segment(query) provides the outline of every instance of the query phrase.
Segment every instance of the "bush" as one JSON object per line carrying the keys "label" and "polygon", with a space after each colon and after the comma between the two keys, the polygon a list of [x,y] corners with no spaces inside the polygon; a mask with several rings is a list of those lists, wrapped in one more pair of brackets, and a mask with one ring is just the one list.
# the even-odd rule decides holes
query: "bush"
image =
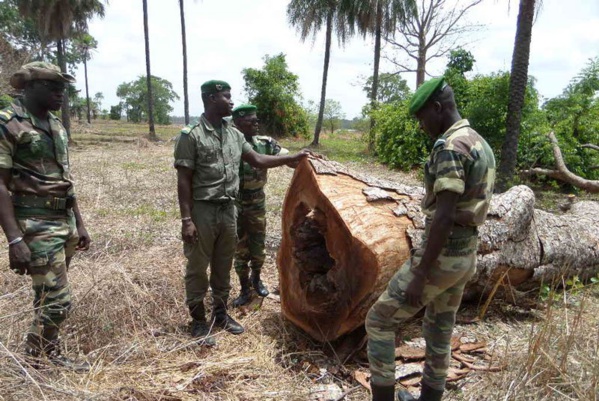
{"label": "bush", "polygon": [[0,94],[0,109],[3,109],[7,107],[12,103],[13,99],[12,97],[6,94],[2,94],[1,96]]}
{"label": "bush", "polygon": [[403,170],[409,170],[423,163],[426,159],[430,150],[431,142],[420,129],[417,120],[409,115],[408,108],[409,100],[406,100],[389,104],[384,104],[372,112],[372,117],[376,120],[376,124],[373,129],[376,136],[376,149],[379,160],[394,168],[399,168]]}

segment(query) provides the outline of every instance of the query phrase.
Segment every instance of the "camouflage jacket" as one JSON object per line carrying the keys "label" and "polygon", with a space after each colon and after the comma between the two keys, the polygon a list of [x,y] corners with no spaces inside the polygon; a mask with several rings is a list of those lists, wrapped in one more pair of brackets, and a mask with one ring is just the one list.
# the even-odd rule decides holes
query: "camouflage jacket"
{"label": "camouflage jacket", "polygon": [[[267,182],[267,169],[263,169],[252,167],[249,163],[243,162],[240,169],[240,192],[254,192],[263,189],[263,188]],[[260,154],[269,155],[280,155],[282,148],[272,137],[266,136],[254,135],[251,143],[253,150]]]}
{"label": "camouflage jacket", "polygon": [[456,216],[456,224],[463,226],[478,226],[484,223],[494,188],[495,174],[495,158],[489,145],[478,133],[470,128],[468,120],[462,119],[449,128],[442,136],[437,139],[425,167],[424,177],[426,194],[422,201],[422,209],[428,220],[433,219],[436,208],[436,194],[446,190],[460,194],[457,205]]}
{"label": "camouflage jacket", "polygon": [[239,172],[242,154],[249,152],[253,149],[246,141],[242,133],[224,120],[220,130],[215,129],[203,114],[198,122],[183,129],[176,139],[174,153],[175,167],[185,167],[193,170],[192,183],[193,196],[194,200],[216,201],[235,200],[239,189]]}
{"label": "camouflage jacket", "polygon": [[15,100],[9,107],[0,111],[0,168],[12,170],[12,179],[8,189],[14,194],[26,194],[40,196],[68,197],[74,194],[73,180],[70,173],[68,147],[68,137],[66,131],[58,118],[52,114],[49,115],[50,132],[45,131],[35,116],[29,114],[23,105],[19,100]]}

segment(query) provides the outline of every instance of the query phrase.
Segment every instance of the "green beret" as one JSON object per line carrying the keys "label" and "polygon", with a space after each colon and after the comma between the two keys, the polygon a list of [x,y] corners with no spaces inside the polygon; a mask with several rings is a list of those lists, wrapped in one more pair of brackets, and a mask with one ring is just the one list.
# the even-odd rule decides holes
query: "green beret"
{"label": "green beret", "polygon": [[409,114],[414,114],[417,112],[425,105],[432,95],[436,93],[439,89],[443,88],[445,81],[444,77],[440,77],[431,79],[421,84],[416,91],[412,97],[410,102],[409,109]]}
{"label": "green beret", "polygon": [[249,104],[243,104],[238,106],[233,109],[232,114],[233,118],[243,117],[243,116],[255,114],[257,110],[257,107],[253,105]]}
{"label": "green beret", "polygon": [[16,89],[24,89],[26,82],[37,80],[45,80],[69,83],[76,83],[74,76],[62,72],[60,68],[57,66],[47,62],[37,62],[32,62],[24,65],[10,77],[10,84]]}
{"label": "green beret", "polygon": [[222,91],[229,90],[231,89],[230,85],[226,82],[221,80],[209,80],[201,85],[201,93],[204,94],[214,94]]}

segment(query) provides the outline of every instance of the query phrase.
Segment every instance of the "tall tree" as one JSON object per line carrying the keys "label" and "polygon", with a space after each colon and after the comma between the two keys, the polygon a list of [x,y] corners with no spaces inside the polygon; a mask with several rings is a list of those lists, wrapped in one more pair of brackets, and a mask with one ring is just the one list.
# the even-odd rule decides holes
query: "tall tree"
{"label": "tall tree", "polygon": [[325,108],[327,82],[333,32],[334,30],[340,45],[344,44],[349,36],[354,33],[354,25],[347,23],[346,15],[341,11],[340,4],[340,0],[291,0],[287,8],[287,15],[290,24],[296,27],[300,35],[301,40],[304,41],[311,35],[315,38],[318,32],[325,26],[325,49],[324,56],[323,75],[321,89],[321,95],[317,119],[314,132],[314,136],[311,146],[318,146],[320,133],[322,128]]}
{"label": "tall tree", "polygon": [[147,96],[148,108],[148,116],[149,134],[148,136],[150,140],[159,141],[155,131],[154,120],[154,106],[153,104],[154,100],[152,92],[152,84],[150,62],[149,32],[148,21],[147,0],[142,0],[143,4],[144,33],[145,43],[146,67],[146,78],[148,97]]}
{"label": "tall tree", "polygon": [[[397,26],[405,24],[409,17],[414,14],[416,7],[416,0],[341,0],[341,10],[345,15],[350,25],[356,26],[361,33],[365,36],[370,35],[374,36],[374,63],[370,98],[371,102],[371,107],[373,110],[377,106],[379,78],[379,69],[381,53],[381,46],[382,38],[393,35]],[[375,123],[375,119],[371,118],[371,132],[369,138],[369,149],[374,151],[375,141],[372,128]]]}
{"label": "tall tree", "polygon": [[85,86],[86,98],[87,120],[88,124],[91,124],[91,112],[92,114],[91,102],[89,94],[88,76],[88,72],[87,63],[91,58],[91,51],[97,49],[97,42],[90,34],[84,33],[74,39],[74,44],[77,49],[81,54],[84,66],[84,72]]}
{"label": "tall tree", "polygon": [[528,72],[532,34],[532,29],[535,13],[536,0],[520,0],[519,9],[512,61],[509,90],[508,107],[506,121],[506,133],[501,152],[501,158],[498,171],[497,189],[501,192],[505,191],[513,178],[517,161],[517,152],[522,112],[528,80]]}
{"label": "tall tree", "polygon": [[183,78],[184,100],[184,112],[185,124],[188,125],[190,121],[189,112],[188,82],[187,57],[186,33],[185,22],[184,0],[179,0],[180,11],[181,27],[182,48],[183,62]]}
{"label": "tall tree", "polygon": [[[103,17],[105,12],[103,1],[97,0],[16,0],[21,14],[25,17],[34,20],[40,37],[43,42],[56,41],[57,55],[57,63],[63,72],[67,72],[67,61],[65,56],[66,42],[78,33],[87,32],[89,20],[95,16]],[[63,124],[70,138],[70,111],[68,95],[66,92],[62,108],[62,116]]]}
{"label": "tall tree", "polygon": [[425,81],[426,65],[431,59],[443,57],[456,48],[460,39],[467,33],[477,29],[478,25],[464,24],[460,23],[469,10],[484,0],[463,0],[451,1],[449,5],[447,0],[429,0],[420,2],[417,7],[416,12],[406,23],[398,25],[396,35],[400,38],[396,40],[394,36],[386,36],[385,40],[395,48],[407,56],[408,62],[399,60],[394,56],[387,58],[395,64],[399,72],[416,72],[416,88]]}

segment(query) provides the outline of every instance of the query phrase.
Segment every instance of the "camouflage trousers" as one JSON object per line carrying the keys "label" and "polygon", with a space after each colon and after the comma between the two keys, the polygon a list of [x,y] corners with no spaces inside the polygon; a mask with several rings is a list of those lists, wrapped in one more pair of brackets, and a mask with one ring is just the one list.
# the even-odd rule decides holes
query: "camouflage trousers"
{"label": "camouflage trousers", "polygon": [[[192,218],[198,233],[198,241],[194,244],[184,244],[184,253],[188,261],[185,274],[186,304],[192,306],[202,303],[209,286],[212,290],[214,305],[225,306],[228,299],[231,287],[230,282],[230,271],[237,241],[236,228],[237,208],[233,201],[222,203],[203,201],[195,201],[192,211]],[[210,266],[210,276],[207,275],[208,266]]]}
{"label": "camouflage trousers", "polygon": [[[450,342],[456,316],[466,284],[476,271],[476,257],[477,235],[467,237],[449,239],[437,261],[436,265],[431,267],[421,299],[421,305],[427,306],[423,320],[423,336],[426,342],[425,361],[423,373],[423,382],[435,389],[444,390],[449,365],[451,348]],[[395,344],[396,332],[405,320],[415,315],[421,308],[408,305],[405,298],[405,291],[414,276],[410,269],[419,263],[426,245],[425,240],[421,249],[414,250],[413,255],[391,279],[386,290],[372,307],[366,317],[366,328],[368,335],[368,357],[372,376],[371,381],[378,385],[386,386],[395,384]]]}
{"label": "camouflage trousers", "polygon": [[240,277],[247,276],[250,269],[258,273],[260,272],[265,260],[265,243],[266,221],[265,197],[263,196],[256,199],[239,202],[240,210],[237,225],[237,233],[239,241],[236,249],[234,266],[237,273]]}
{"label": "camouflage trousers", "polygon": [[59,327],[66,318],[71,307],[71,292],[67,277],[68,261],[74,254],[78,239],[74,218],[72,214],[63,218],[36,217],[17,218],[20,227],[24,235],[24,240],[31,252],[31,262],[27,273],[31,276],[34,295],[34,319],[28,332],[40,336],[44,326],[52,326]]}

